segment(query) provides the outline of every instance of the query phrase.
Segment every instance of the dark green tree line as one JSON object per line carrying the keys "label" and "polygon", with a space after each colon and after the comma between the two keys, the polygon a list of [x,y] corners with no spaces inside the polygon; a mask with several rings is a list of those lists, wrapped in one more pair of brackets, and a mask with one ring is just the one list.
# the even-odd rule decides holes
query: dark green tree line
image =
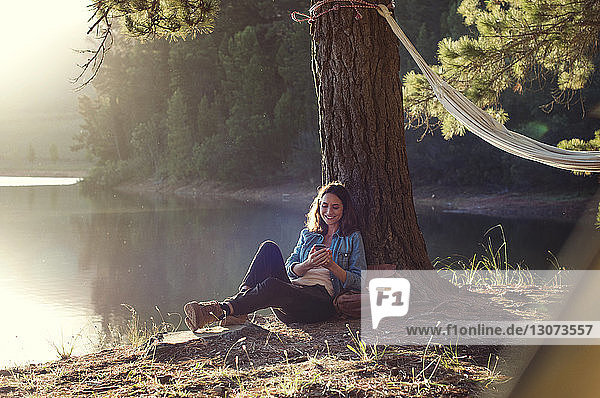
{"label": "dark green tree line", "polygon": [[[117,34],[115,43],[93,83],[96,97],[85,96],[80,99],[80,111],[84,119],[84,124],[73,148],[87,150],[97,158],[99,166],[94,174],[99,183],[109,185],[132,177],[153,175],[178,179],[201,178],[238,182],[263,183],[286,177],[318,175],[318,142],[314,92],[310,67],[308,27],[289,23],[289,11],[273,7],[269,1],[248,3],[223,1],[219,27],[212,35],[200,35],[191,40],[171,42],[160,40],[141,43],[123,38]],[[290,7],[302,7],[299,1],[285,3]]]}
{"label": "dark green tree line", "polygon": [[[422,35],[409,24],[405,30],[429,63],[438,65],[434,67],[448,81],[510,128],[548,144],[574,148],[593,148],[593,142],[584,141],[592,138],[600,123],[587,109],[596,107],[600,99],[600,87],[597,70],[598,54],[595,42],[600,26],[596,11],[598,2],[579,0],[566,3],[553,0],[530,2],[517,0],[503,1],[486,1],[465,0],[446,2],[446,9],[442,12],[433,57],[431,50],[420,46]],[[423,76],[415,70],[405,72],[404,83],[405,108],[409,126],[417,127],[420,137],[427,130],[436,134],[439,130],[448,143],[430,135],[423,136],[419,145],[410,142],[411,170],[423,182],[438,182],[442,179],[460,184],[475,185],[489,184],[505,187],[577,188],[588,189],[594,186],[594,181],[573,177],[567,172],[541,166],[498,151],[470,136],[464,137],[464,128],[443,109]]]}
{"label": "dark green tree line", "polygon": [[[318,176],[320,159],[316,102],[311,68],[308,26],[290,22],[289,11],[306,9],[306,3],[298,0],[273,1],[222,1],[210,35],[198,35],[192,39],[170,42],[162,40],[140,42],[115,34],[115,44],[106,57],[104,66],[93,82],[97,95],[79,100],[84,123],[73,147],[91,152],[99,160],[98,180],[106,185],[135,176],[184,179],[202,178],[256,184],[292,177],[308,178]],[[549,180],[561,186],[578,186],[582,181],[566,173],[529,163],[500,152],[468,137],[458,137],[448,143],[428,135],[418,142],[423,130],[415,130],[407,136],[409,162],[415,184],[446,184],[514,186],[548,186]],[[589,147],[596,141],[586,144],[599,124],[592,118],[581,119],[580,107],[557,107],[549,116],[538,106],[553,101],[552,89],[540,90],[523,82],[521,90],[508,89],[496,95],[503,108],[493,108],[500,115],[510,115],[509,127],[552,145],[565,139],[582,138],[565,143],[574,148]],[[429,63],[436,63],[439,42],[445,36],[457,41],[470,31],[457,9],[473,11],[474,3],[447,0],[397,1],[395,17]],[[415,115],[415,106],[421,106],[448,126],[444,133],[447,138],[460,131],[429,96],[430,91],[417,73],[409,72],[405,80],[404,95],[409,115]],[[592,75],[581,93],[590,104],[600,99],[599,80]],[[401,71],[403,75],[416,67],[401,48]],[[485,82],[476,81],[472,87],[487,87]],[[478,60],[486,54],[482,46]],[[143,29],[135,32],[147,37]],[[491,7],[494,14],[503,10]],[[455,43],[448,38],[442,43]]]}

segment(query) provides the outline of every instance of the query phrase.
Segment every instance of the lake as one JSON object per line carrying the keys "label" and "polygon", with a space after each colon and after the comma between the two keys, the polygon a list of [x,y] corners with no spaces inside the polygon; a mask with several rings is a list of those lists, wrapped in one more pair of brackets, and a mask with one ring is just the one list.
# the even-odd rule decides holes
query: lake
{"label": "lake", "polygon": [[[0,176],[0,213],[3,219],[0,234],[0,299],[2,304],[3,326],[0,330],[0,367],[56,359],[58,351],[74,347],[74,355],[96,350],[119,326],[123,327],[130,314],[121,304],[131,305],[146,319],[161,320],[156,306],[169,321],[177,323],[178,318],[166,314],[181,311],[182,305],[191,299],[201,300],[226,297],[235,292],[258,245],[267,238],[278,242],[286,257],[296,243],[307,208],[290,209],[225,200],[193,200],[175,197],[146,197],[113,193],[84,195],[74,181],[40,181],[11,186]],[[481,250],[484,232],[501,223],[507,239],[511,263],[523,262],[534,268],[549,268],[550,250],[564,266],[586,267],[585,248],[596,247],[599,235],[592,225],[594,220],[585,220],[579,224],[539,220],[513,220],[430,211],[418,215],[431,259],[458,254],[466,256]],[[497,249],[499,228],[490,234]]]}

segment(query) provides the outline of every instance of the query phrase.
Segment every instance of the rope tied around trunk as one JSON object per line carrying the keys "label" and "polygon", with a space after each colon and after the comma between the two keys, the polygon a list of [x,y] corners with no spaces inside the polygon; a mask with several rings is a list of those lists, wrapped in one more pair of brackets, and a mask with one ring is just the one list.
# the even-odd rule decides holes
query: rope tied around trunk
{"label": "rope tied around trunk", "polygon": [[[378,9],[378,5],[362,0],[320,0],[310,7],[307,14],[302,13],[295,11],[291,13],[291,18],[297,22],[305,22],[312,23],[318,18],[330,12],[339,10],[343,8],[351,8],[355,10],[355,19],[358,20],[362,19],[362,15],[359,11],[359,8],[363,8]],[[391,3],[386,7],[393,8],[393,4]],[[328,8],[324,7],[329,4]],[[344,3],[350,3],[348,4],[342,4]]]}

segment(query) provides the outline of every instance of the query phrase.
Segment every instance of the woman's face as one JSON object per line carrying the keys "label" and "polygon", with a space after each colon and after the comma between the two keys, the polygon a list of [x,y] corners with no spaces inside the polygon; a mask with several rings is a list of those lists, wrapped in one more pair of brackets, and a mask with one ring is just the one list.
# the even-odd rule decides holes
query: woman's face
{"label": "woman's face", "polygon": [[334,227],[333,231],[336,230],[342,217],[343,213],[343,206],[342,202],[338,196],[332,193],[327,193],[321,198],[320,205],[320,214],[325,223],[330,227]]}

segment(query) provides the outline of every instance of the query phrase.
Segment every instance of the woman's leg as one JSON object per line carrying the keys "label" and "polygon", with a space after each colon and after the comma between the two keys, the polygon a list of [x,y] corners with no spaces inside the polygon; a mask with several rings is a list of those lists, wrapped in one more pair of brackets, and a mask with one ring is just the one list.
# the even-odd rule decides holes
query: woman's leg
{"label": "woman's leg", "polygon": [[272,241],[265,241],[259,247],[252,261],[249,266],[246,274],[241,283],[237,294],[225,300],[224,304],[228,305],[229,314],[246,314],[250,312],[245,313],[233,308],[232,301],[236,298],[257,286],[261,282],[270,277],[276,278],[289,283],[290,281],[286,271],[282,254],[280,249],[276,243]]}
{"label": "woman's leg", "polygon": [[272,241],[265,241],[260,246],[252,261],[240,286],[240,291],[245,286],[251,289],[255,287],[259,283],[270,277],[274,277],[283,281],[290,282],[289,278],[286,271],[282,254],[280,249],[276,243]]}
{"label": "woman's leg", "polygon": [[226,302],[233,307],[235,314],[246,314],[261,309],[273,307],[277,317],[285,323],[294,322],[300,322],[309,323],[321,321],[331,318],[335,313],[331,298],[324,287],[319,285],[309,286],[298,286],[274,277],[269,277],[246,292]]}
{"label": "woman's leg", "polygon": [[[308,323],[320,321],[331,318],[335,313],[331,298],[323,286],[299,286],[291,283],[286,271],[282,254],[277,244],[271,241],[265,241],[260,246],[248,269],[247,273],[240,286],[240,293],[225,302],[233,314],[247,314],[263,308],[273,307],[276,316],[285,323],[294,322],[304,322]],[[241,291],[244,286],[248,287],[248,290]]]}
{"label": "woman's leg", "polygon": [[[202,309],[195,309],[193,304],[188,303],[184,308],[186,315],[193,314],[190,329],[201,327],[206,323],[202,319],[213,319],[205,314],[196,318],[196,312],[213,312],[212,317],[221,319],[226,315],[241,315],[250,313],[260,309],[273,307],[277,317],[285,323],[294,322],[301,322],[308,323],[321,321],[331,318],[335,313],[331,298],[324,287],[319,285],[313,286],[299,286],[291,283],[286,271],[282,254],[277,244],[271,241],[265,241],[259,248],[240,286],[240,292],[233,297],[221,303],[214,302],[201,305],[196,303]],[[191,307],[186,311],[187,306]],[[226,310],[225,314],[221,315]]]}
{"label": "woman's leg", "polygon": [[[184,312],[186,315],[185,322],[192,331],[205,325],[208,321],[223,320],[229,315],[229,321],[233,319],[230,315],[244,315],[254,311],[242,312],[236,307],[235,300],[239,297],[255,289],[257,285],[267,279],[272,278],[285,282],[290,283],[285,267],[283,257],[279,248],[275,242],[270,241],[266,241],[261,244],[250,265],[236,295],[222,302],[210,302],[200,303],[193,301],[184,305]],[[246,317],[241,317],[238,322],[244,322]]]}

